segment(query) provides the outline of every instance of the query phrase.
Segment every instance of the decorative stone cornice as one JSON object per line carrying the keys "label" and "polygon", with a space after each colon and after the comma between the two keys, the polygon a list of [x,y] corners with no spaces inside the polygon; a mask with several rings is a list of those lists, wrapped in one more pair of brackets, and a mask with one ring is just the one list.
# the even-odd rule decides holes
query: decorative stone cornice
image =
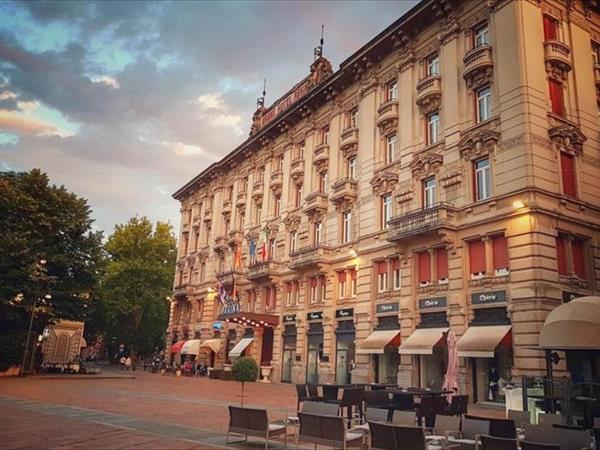
{"label": "decorative stone cornice", "polygon": [[414,194],[414,188],[412,183],[407,183],[409,184],[404,184],[400,185],[396,199],[398,204],[403,204],[412,201]]}
{"label": "decorative stone cornice", "polygon": [[412,67],[417,60],[417,56],[413,47],[409,47],[402,50],[399,55],[399,60],[397,64],[397,67],[400,72],[402,72]]}
{"label": "decorative stone cornice", "polygon": [[438,172],[443,163],[443,156],[431,150],[429,150],[416,155],[410,165],[414,177],[419,178],[428,176]]}
{"label": "decorative stone cornice", "polygon": [[500,133],[491,129],[481,128],[483,129],[474,129],[464,134],[458,143],[458,148],[462,157],[467,161],[489,154],[494,154],[496,150],[498,141],[500,137]]}
{"label": "decorative stone cornice", "polygon": [[379,80],[377,76],[373,70],[371,70],[364,75],[361,79],[359,85],[359,94],[362,99],[379,86]]}
{"label": "decorative stone cornice", "polygon": [[291,213],[287,215],[283,222],[286,230],[286,231],[290,232],[298,229],[300,225],[301,221],[301,217],[299,214],[295,213]]}
{"label": "decorative stone cornice", "polygon": [[442,95],[440,92],[433,92],[428,95],[421,98],[418,98],[416,102],[419,109],[423,115],[427,115],[436,111],[440,109],[441,105],[441,101]]}
{"label": "decorative stone cornice", "polygon": [[392,172],[386,171],[376,174],[375,176],[370,182],[372,189],[375,194],[383,194],[387,192],[391,192],[396,184],[398,183],[399,178],[398,174]]}
{"label": "decorative stone cornice", "polygon": [[445,172],[440,176],[440,183],[444,188],[448,188],[454,185],[462,183],[463,174],[463,170],[457,168],[452,170]]}
{"label": "decorative stone cornice", "polygon": [[449,18],[446,22],[442,23],[440,27],[440,31],[438,34],[438,39],[442,44],[446,44],[456,37],[457,37],[461,29],[461,25],[457,19],[454,16],[453,18]]}
{"label": "decorative stone cornice", "polygon": [[583,143],[588,139],[575,124],[565,123],[560,125],[550,128],[548,133],[551,141],[556,149],[559,151],[565,152],[576,156],[580,156],[583,149]]}

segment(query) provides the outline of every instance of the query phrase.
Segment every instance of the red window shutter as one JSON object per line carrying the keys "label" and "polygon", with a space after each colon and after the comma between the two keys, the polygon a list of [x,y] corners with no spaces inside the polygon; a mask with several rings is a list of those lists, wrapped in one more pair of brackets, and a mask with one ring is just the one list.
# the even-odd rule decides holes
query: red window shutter
{"label": "red window shutter", "polygon": [[562,275],[567,275],[566,252],[566,238],[562,235],[558,235],[556,239],[557,263],[558,273]]}
{"label": "red window shutter", "polygon": [[493,251],[494,269],[504,269],[509,267],[508,255],[507,242],[505,236],[501,235],[502,236],[494,236],[492,239],[493,247]]}
{"label": "red window shutter", "polygon": [[287,292],[292,292],[292,283],[287,283]]}
{"label": "red window shutter", "polygon": [[549,90],[550,98],[551,102],[552,112],[560,116],[565,116],[564,97],[563,88],[562,83],[552,79],[549,82]]}
{"label": "red window shutter", "polygon": [[431,273],[430,256],[429,252],[422,252],[418,254],[418,275],[420,283],[427,282],[431,281]]}
{"label": "red window shutter", "polygon": [[318,278],[314,277],[310,279],[311,281],[311,287],[317,287],[318,283],[317,279]]}
{"label": "red window shutter", "polygon": [[563,189],[564,194],[572,197],[576,197],[576,190],[575,167],[574,156],[563,152],[561,152],[561,162],[560,160],[561,168],[561,173],[562,177]]}
{"label": "red window shutter", "polygon": [[556,40],[558,37],[558,25],[556,20],[548,15],[543,15],[544,40]]}
{"label": "red window shutter", "polygon": [[378,274],[387,273],[387,263],[384,261],[380,261],[382,262],[378,262]]}
{"label": "red window shutter", "polygon": [[400,262],[399,258],[396,258],[392,260],[392,267],[394,271],[399,270],[400,268]]}
{"label": "red window shutter", "polygon": [[573,240],[572,243],[573,267],[574,273],[581,279],[586,279],[585,261],[584,250],[584,242],[581,240]]}
{"label": "red window shutter", "polygon": [[448,257],[447,252],[445,248],[436,248],[436,259],[437,275],[438,279],[448,278]]}
{"label": "red window shutter", "polygon": [[293,284],[293,288],[295,292],[299,292],[299,283],[298,281],[294,281]]}
{"label": "red window shutter", "polygon": [[346,275],[345,272],[338,272],[338,279],[339,283],[345,283],[346,279]]}
{"label": "red window shutter", "polygon": [[480,240],[476,241],[469,242],[470,271],[472,273],[485,272],[486,269],[485,264],[485,245],[483,241]]}
{"label": "red window shutter", "polygon": [[356,280],[357,278],[357,271],[355,269],[351,269],[350,272],[350,276],[352,280]]}

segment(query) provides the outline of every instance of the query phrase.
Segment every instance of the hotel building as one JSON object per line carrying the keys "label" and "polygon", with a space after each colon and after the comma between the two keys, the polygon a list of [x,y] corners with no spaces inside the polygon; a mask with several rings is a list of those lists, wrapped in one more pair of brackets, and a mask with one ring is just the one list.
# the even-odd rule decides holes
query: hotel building
{"label": "hotel building", "polygon": [[[271,382],[396,382],[402,386],[441,387],[448,356],[448,340],[456,341],[459,358],[458,385],[474,401],[503,401],[502,385],[523,375],[543,375],[547,367],[544,353],[537,350],[539,330],[550,310],[575,297],[598,294],[600,287],[600,16],[599,2],[574,0],[423,0],[348,58],[336,69],[318,52],[309,74],[269,108],[259,103],[248,139],[217,163],[211,165],[173,194],[181,205],[181,230],[167,345],[190,339],[200,340],[199,358],[219,370],[242,352],[269,368]],[[240,300],[224,305],[215,293],[220,283]],[[554,370],[564,374],[579,362],[562,359]]]}

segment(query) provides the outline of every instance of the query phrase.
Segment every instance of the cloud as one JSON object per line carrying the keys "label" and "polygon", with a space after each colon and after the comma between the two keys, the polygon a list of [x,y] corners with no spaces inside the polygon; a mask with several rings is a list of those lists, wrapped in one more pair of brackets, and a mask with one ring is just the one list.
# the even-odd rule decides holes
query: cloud
{"label": "cloud", "polygon": [[112,77],[107,75],[102,75],[104,76],[97,76],[91,77],[91,80],[95,83],[101,83],[116,89],[120,87],[119,81]]}
{"label": "cloud", "polygon": [[20,134],[35,135],[51,134],[56,132],[57,130],[55,126],[37,119],[25,116],[17,112],[11,111],[0,111],[0,128],[9,131]]}

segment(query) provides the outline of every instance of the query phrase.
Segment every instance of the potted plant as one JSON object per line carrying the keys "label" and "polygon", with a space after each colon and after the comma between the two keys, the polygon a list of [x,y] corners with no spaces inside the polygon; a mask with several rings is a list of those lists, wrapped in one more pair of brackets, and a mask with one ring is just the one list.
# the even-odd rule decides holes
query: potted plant
{"label": "potted plant", "polygon": [[271,382],[269,378],[272,370],[271,361],[264,361],[261,363],[260,370],[261,376],[262,378],[258,381],[264,383],[269,383]]}
{"label": "potted plant", "polygon": [[241,382],[241,406],[243,406],[244,396],[244,390],[245,382],[252,382],[256,381],[258,374],[258,366],[254,359],[246,357],[242,357],[237,359],[233,365],[231,372],[231,379]]}

